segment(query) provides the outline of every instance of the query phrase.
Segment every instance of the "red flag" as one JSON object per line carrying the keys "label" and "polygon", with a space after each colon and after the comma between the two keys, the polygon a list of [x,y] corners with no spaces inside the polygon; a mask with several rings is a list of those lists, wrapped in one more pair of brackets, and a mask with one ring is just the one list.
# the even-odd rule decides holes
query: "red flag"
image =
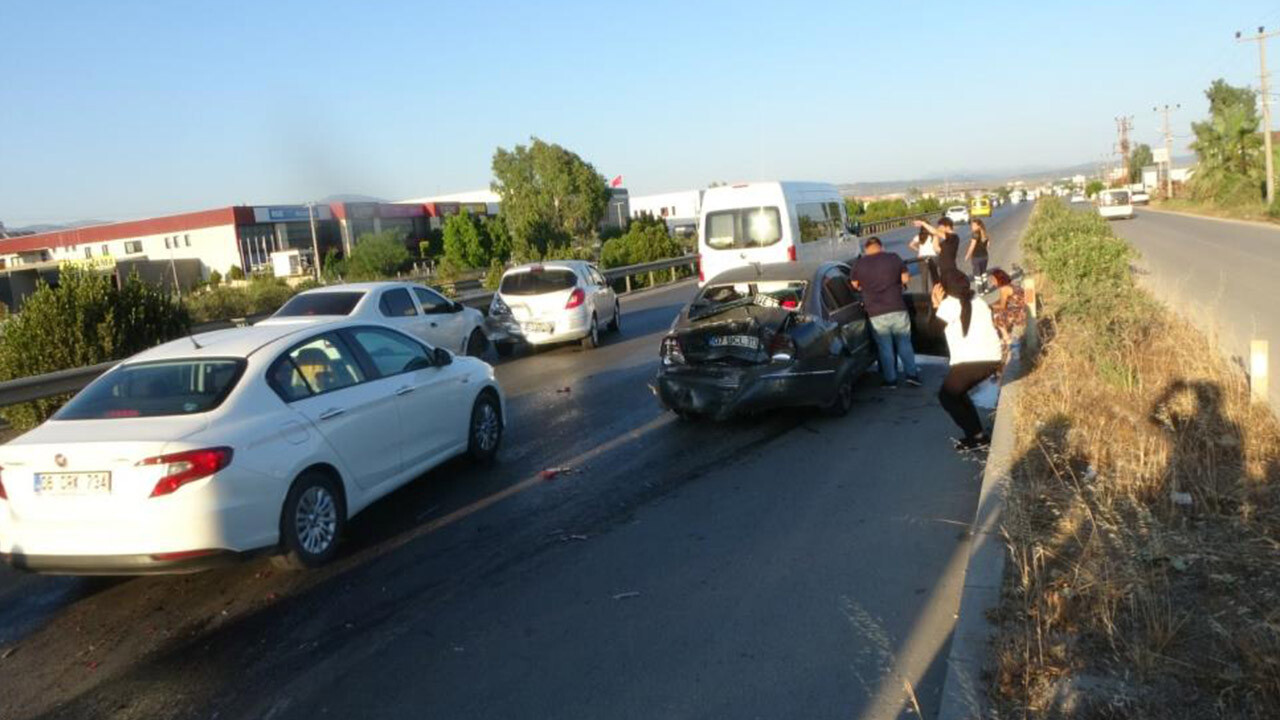
{"label": "red flag", "polygon": [[615,188],[621,187],[623,180],[623,176],[618,174],[610,183],[610,187]]}

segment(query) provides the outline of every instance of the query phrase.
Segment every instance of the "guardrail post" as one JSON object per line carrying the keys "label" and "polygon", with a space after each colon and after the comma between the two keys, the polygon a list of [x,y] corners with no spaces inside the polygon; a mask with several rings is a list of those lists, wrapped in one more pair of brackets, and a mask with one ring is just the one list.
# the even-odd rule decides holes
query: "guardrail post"
{"label": "guardrail post", "polygon": [[625,292],[629,294],[632,290],[631,275],[625,275]]}
{"label": "guardrail post", "polygon": [[1252,400],[1259,402],[1268,402],[1268,360],[1269,344],[1267,340],[1256,340],[1251,340],[1250,365],[1250,391]]}
{"label": "guardrail post", "polygon": [[677,270],[676,266],[671,266],[670,271],[671,278],[670,282],[673,283],[677,282]]}
{"label": "guardrail post", "polygon": [[653,287],[656,283],[655,282],[654,274],[651,269],[648,273],[649,287]]}
{"label": "guardrail post", "polygon": [[1028,314],[1034,318],[1038,316],[1038,301],[1035,277],[1025,279],[1023,283],[1024,297],[1028,310]]}

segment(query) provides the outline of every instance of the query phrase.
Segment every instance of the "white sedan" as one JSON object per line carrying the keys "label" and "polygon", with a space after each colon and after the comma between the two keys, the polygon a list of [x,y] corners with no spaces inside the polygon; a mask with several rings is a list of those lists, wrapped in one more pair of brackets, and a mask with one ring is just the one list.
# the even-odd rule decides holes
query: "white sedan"
{"label": "white sedan", "polygon": [[459,354],[480,356],[489,344],[483,329],[485,317],[479,310],[464,306],[423,285],[404,282],[371,282],[343,284],[313,289],[294,296],[273,315],[257,324],[291,324],[344,317],[389,325],[417,337],[435,347],[443,347]]}
{"label": "white sedan", "polygon": [[945,216],[957,224],[964,224],[970,222],[970,212],[967,206],[961,205],[948,207],[945,212]]}
{"label": "white sedan", "polygon": [[314,567],[334,558],[347,519],[384,495],[452,457],[465,454],[482,463],[495,457],[507,417],[502,392],[488,363],[430,347],[386,325],[339,321],[304,325],[270,325],[219,331],[172,341],[129,358],[90,384],[46,422],[0,448],[0,556],[22,570],[67,574],[131,574],[194,571],[260,551],[277,553],[285,566]]}

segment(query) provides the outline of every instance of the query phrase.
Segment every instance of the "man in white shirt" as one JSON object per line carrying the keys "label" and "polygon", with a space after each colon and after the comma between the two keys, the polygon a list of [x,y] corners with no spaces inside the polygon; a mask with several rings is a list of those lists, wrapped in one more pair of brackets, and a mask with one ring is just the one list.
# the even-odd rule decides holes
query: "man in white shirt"
{"label": "man in white shirt", "polygon": [[968,278],[958,270],[945,271],[941,284],[934,286],[932,298],[937,317],[944,322],[950,358],[950,369],[939,392],[940,403],[964,433],[964,437],[956,441],[957,449],[964,451],[982,449],[990,445],[990,438],[985,431],[980,417],[968,394],[970,390],[997,371],[1002,362],[1002,346],[988,306],[981,299],[975,300]]}

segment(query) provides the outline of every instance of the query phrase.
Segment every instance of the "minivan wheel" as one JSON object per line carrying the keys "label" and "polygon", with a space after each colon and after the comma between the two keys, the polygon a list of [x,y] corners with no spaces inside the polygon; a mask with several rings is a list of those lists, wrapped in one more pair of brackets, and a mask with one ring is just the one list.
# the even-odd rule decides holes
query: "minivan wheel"
{"label": "minivan wheel", "polygon": [[340,537],[345,526],[346,512],[341,493],[334,479],[322,472],[308,471],[299,476],[289,491],[282,509],[280,524],[280,535],[283,554],[272,558],[276,565],[290,569],[316,568],[329,562],[336,556]]}
{"label": "minivan wheel", "polygon": [[599,328],[596,316],[593,314],[591,318],[589,332],[581,341],[581,345],[583,349],[590,349],[597,348],[600,344]]}
{"label": "minivan wheel", "polygon": [[471,415],[468,438],[468,454],[472,460],[478,463],[487,463],[493,460],[500,446],[503,430],[500,406],[498,401],[491,391],[485,391],[476,399]]}
{"label": "minivan wheel", "polygon": [[853,405],[853,400],[855,380],[853,372],[849,372],[844,379],[840,382],[830,403],[823,408],[824,413],[832,417],[842,417],[848,414]]}
{"label": "minivan wheel", "polygon": [[483,354],[487,347],[488,343],[487,339],[479,328],[474,328],[469,337],[466,346],[466,356],[478,357]]}

